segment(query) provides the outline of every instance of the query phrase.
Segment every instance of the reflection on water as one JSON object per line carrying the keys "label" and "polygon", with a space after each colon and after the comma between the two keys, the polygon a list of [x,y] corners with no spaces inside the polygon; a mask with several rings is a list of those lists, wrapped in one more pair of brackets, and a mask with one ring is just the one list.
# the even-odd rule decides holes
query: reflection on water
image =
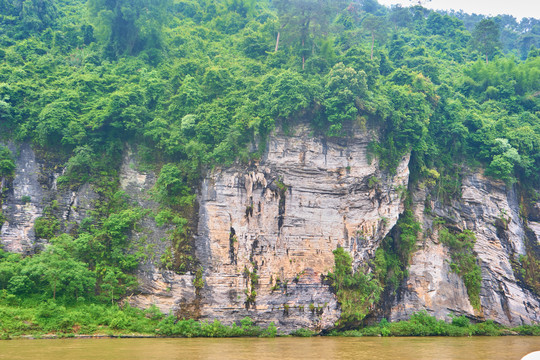
{"label": "reflection on water", "polygon": [[436,359],[499,359],[519,359],[528,353],[540,350],[540,337],[514,337],[438,338],[348,338],[318,338],[234,339],[78,339],[56,340],[24,340],[0,341],[0,359],[41,359],[45,360],[84,359],[106,359],[110,360],[123,359],[142,360],[187,359],[191,360],[208,359],[232,359],[237,360],[270,359],[282,360],[293,359],[401,359],[405,360]]}

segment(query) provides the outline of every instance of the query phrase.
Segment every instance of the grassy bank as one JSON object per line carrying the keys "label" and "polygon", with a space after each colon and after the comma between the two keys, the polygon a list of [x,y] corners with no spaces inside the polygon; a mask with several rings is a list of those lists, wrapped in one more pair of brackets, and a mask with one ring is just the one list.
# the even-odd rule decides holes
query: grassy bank
{"label": "grassy bank", "polygon": [[425,312],[419,312],[412,315],[409,320],[390,323],[384,318],[378,325],[340,332],[334,331],[329,334],[335,336],[360,337],[363,336],[452,336],[456,337],[463,336],[492,336],[515,335],[529,335],[540,336],[540,325],[524,325],[512,328],[499,325],[490,320],[478,323],[471,323],[469,319],[464,316],[453,317],[451,322],[446,322],[429,315]]}
{"label": "grassy bank", "polygon": [[39,303],[16,305],[0,304],[0,339],[8,339],[26,337],[38,338],[57,337],[71,337],[85,335],[110,336],[120,336],[211,337],[274,337],[278,335],[277,328],[272,324],[264,328],[255,325],[251,319],[245,318],[238,323],[230,326],[223,325],[219,321],[209,322],[201,322],[193,320],[179,320],[172,316],[165,316],[155,306],[144,311],[126,306],[91,304],[60,305],[53,301]]}
{"label": "grassy bank", "polygon": [[[36,338],[94,336],[135,337],[139,336],[162,337],[273,337],[285,335],[272,324],[265,328],[256,326],[251,319],[245,318],[238,323],[228,326],[217,321],[211,322],[201,322],[193,320],[179,320],[172,316],[165,316],[155,307],[144,310],[114,305],[83,304],[61,305],[51,301],[39,303],[12,305],[0,302],[0,339],[10,339],[26,337]],[[352,337],[365,336],[461,336],[540,335],[540,325],[511,328],[498,325],[490,321],[473,324],[464,316],[454,317],[451,323],[438,320],[424,312],[413,314],[410,320],[391,323],[383,320],[379,325],[339,332],[334,330],[327,335]],[[298,329],[290,335],[302,337],[316,336],[320,334],[306,329]]]}

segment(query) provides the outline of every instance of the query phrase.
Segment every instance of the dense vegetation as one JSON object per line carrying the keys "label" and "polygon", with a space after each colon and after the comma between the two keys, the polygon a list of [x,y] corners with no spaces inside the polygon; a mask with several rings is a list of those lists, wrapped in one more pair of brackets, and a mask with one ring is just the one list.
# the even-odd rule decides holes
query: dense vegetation
{"label": "dense vegetation", "polygon": [[[164,316],[156,306],[143,311],[135,308],[96,304],[69,306],[60,305],[53,301],[48,301],[29,307],[19,307],[0,304],[0,340],[17,338],[21,336],[31,336],[35,338],[48,337],[71,337],[79,335],[110,336],[114,337],[125,336],[205,337],[273,337],[286,335],[278,330],[272,322],[266,327],[257,326],[248,316],[236,324],[226,326],[218,321],[210,322],[198,322],[194,320],[178,320],[174,315]],[[423,312],[412,314],[410,320],[390,323],[383,319],[378,325],[344,331],[332,331],[326,335],[355,337],[362,336],[464,336],[481,335],[488,336],[511,335],[529,335],[540,336],[540,325],[525,325],[512,328],[501,326],[489,321],[473,324],[465,316],[453,317],[450,324]],[[293,332],[291,336],[306,337],[320,335],[316,332],[301,328]],[[5,291],[0,296],[5,297]]]}
{"label": "dense vegetation", "polygon": [[[155,222],[170,225],[173,247],[161,260],[161,266],[182,273],[199,269],[189,241],[189,223],[197,180],[211,166],[260,157],[267,136],[277,125],[293,131],[296,120],[310,122],[316,134],[345,137],[350,126],[376,130],[380,137],[371,144],[372,155],[378,156],[382,167],[392,173],[403,155],[411,151],[413,177],[432,179],[442,200],[459,192],[459,169],[469,166],[484,166],[487,174],[511,184],[518,180],[527,188],[540,184],[540,37],[540,21],[533,19],[493,18],[432,12],[419,6],[386,8],[371,0],[335,1],[257,0],[54,0],[0,0],[0,140],[30,141],[62,163],[65,171],[58,185],[72,188],[91,181],[101,196],[92,215],[83,220],[77,230],[65,235],[53,202],[36,223],[36,236],[50,241],[50,247],[30,258],[0,251],[0,303],[24,307],[49,298],[62,306],[113,303],[136,288],[133,272],[144,253],[127,243],[127,235],[146,213],[134,207],[119,189],[117,171],[124,142],[136,143],[143,160],[159,174],[153,196],[163,206]],[[387,239],[377,257],[376,287],[368,286],[369,297],[355,291],[356,285],[369,284],[360,272],[352,273],[346,253],[337,253],[333,278],[343,305],[361,298],[362,310],[350,309],[350,320],[360,320],[388,284],[395,286],[403,276],[417,231],[414,220],[403,217],[403,236]],[[6,189],[14,169],[13,154],[0,145],[0,177]],[[453,259],[459,274],[465,266]]]}
{"label": "dense vegetation", "polygon": [[353,269],[352,263],[353,259],[343,248],[339,247],[333,252],[335,261],[333,271],[329,273],[327,277],[337,296],[340,304],[342,313],[337,328],[346,328],[356,325],[361,324],[364,319],[379,303],[383,294],[395,293],[407,273],[407,268],[422,226],[415,219],[411,209],[406,209],[398,221],[393,232],[386,237],[376,252],[375,257],[369,267],[360,267]]}
{"label": "dense vegetation", "polygon": [[409,320],[390,323],[384,318],[377,326],[370,326],[356,330],[350,330],[342,332],[331,332],[330,335],[355,337],[364,336],[471,336],[495,336],[515,334],[526,335],[540,335],[540,327],[537,325],[525,325],[510,329],[506,327],[498,325],[489,320],[481,323],[472,324],[468,318],[464,316],[456,316],[452,317],[452,321],[449,323],[442,320],[438,320],[424,311],[413,314]]}

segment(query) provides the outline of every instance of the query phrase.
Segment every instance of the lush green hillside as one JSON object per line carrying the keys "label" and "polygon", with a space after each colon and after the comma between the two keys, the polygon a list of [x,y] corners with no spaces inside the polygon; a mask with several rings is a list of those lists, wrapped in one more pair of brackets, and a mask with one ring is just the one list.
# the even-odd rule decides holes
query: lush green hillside
{"label": "lush green hillside", "polygon": [[[103,201],[93,216],[86,219],[76,233],[61,234],[55,217],[46,213],[36,225],[36,234],[53,244],[41,253],[28,258],[0,251],[0,300],[21,305],[52,298],[69,305],[78,302],[115,302],[137,286],[133,276],[140,254],[127,250],[126,235],[142,215],[118,190],[117,170],[124,142],[136,142],[145,161],[159,173],[154,197],[164,206],[157,220],[174,224],[177,229],[170,235],[178,248],[173,260],[163,259],[164,265],[180,273],[198,268],[185,232],[199,177],[211,166],[258,158],[265,145],[252,152],[252,143],[263,144],[266,137],[278,124],[293,131],[297,118],[311,123],[315,132],[333,136],[347,136],[347,128],[353,125],[377,130],[381,140],[370,145],[372,152],[391,173],[402,156],[412,151],[413,177],[427,179],[438,186],[438,194],[445,199],[459,194],[460,169],[465,166],[486,168],[486,174],[513,184],[518,180],[525,190],[540,183],[540,49],[539,20],[473,19],[462,14],[454,16],[432,12],[420,7],[386,9],[373,1],[285,0],[87,0],[0,0],[0,140],[28,141],[59,159],[67,169],[59,182],[63,186],[76,186],[88,181],[98,184]],[[9,178],[13,173],[12,153],[0,146],[0,177]]]}

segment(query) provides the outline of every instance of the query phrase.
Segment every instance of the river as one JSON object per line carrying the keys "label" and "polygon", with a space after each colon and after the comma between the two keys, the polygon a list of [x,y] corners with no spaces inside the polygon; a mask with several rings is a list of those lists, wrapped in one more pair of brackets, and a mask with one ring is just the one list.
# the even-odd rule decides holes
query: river
{"label": "river", "polygon": [[242,360],[265,359],[287,360],[292,359],[344,359],[401,359],[405,360],[438,359],[468,359],[519,359],[528,353],[540,350],[540,337],[490,337],[456,338],[429,337],[423,338],[366,338],[316,337],[314,338],[282,338],[268,339],[246,338],[220,339],[74,339],[48,340],[22,340],[0,341],[0,359],[65,360],[79,359],[114,360],[118,359],[143,360],[157,360],[176,359],[180,360],[227,359]]}

